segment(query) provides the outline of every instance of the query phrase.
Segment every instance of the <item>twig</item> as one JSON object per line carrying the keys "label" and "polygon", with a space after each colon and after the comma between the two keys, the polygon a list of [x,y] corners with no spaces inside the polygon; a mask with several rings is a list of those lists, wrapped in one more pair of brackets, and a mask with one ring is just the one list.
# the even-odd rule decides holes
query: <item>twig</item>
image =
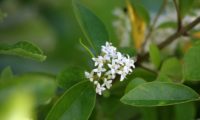
{"label": "twig", "polygon": [[173,0],[173,4],[174,3],[177,14],[177,22],[178,26],[177,30],[180,31],[182,27],[182,23],[180,9],[179,8],[176,0]]}
{"label": "twig", "polygon": [[[158,48],[161,49],[165,48],[167,46],[171,43],[178,38],[183,35],[194,27],[198,24],[200,23],[200,16],[198,17],[192,22],[184,27],[183,27],[178,31],[170,36],[163,42],[158,45]],[[144,56],[138,55],[138,56],[137,60],[136,65],[140,65],[144,60],[146,60],[147,57],[148,59],[149,54],[148,52],[143,55]]]}
{"label": "twig", "polygon": [[154,19],[152,24],[149,28],[148,32],[145,38],[144,42],[142,46],[142,52],[144,52],[144,49],[146,45],[148,40],[151,36],[155,27],[157,21],[159,17],[165,8],[167,1],[168,0],[164,0],[159,10]]}
{"label": "twig", "polygon": [[179,31],[172,35],[163,42],[157,46],[161,49],[162,49],[169,44],[179,37],[184,34],[190,30],[198,24],[200,23],[200,16],[198,17],[192,22],[186,26],[181,28],[180,31]]}

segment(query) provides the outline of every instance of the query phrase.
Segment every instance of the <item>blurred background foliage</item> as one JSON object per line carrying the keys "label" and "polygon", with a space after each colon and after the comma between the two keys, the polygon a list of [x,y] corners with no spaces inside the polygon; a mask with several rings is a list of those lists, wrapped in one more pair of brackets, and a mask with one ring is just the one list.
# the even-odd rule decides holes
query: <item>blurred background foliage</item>
{"label": "blurred background foliage", "polygon": [[[34,61],[19,58],[1,55],[0,64],[1,69],[8,65],[12,66],[15,73],[21,73],[29,71],[37,71],[46,72],[57,73],[61,70],[69,65],[75,65],[84,67],[88,67],[87,64],[88,56],[80,45],[79,42],[79,38],[84,38],[81,31],[80,27],[79,27],[72,8],[72,4],[71,0],[57,0],[59,1],[51,0],[1,0],[0,5],[1,11],[7,15],[1,20],[0,27],[0,43],[11,44],[15,43],[18,41],[29,41],[39,46],[44,52],[48,57],[46,61],[42,63],[32,62]],[[118,6],[124,6],[124,1],[122,0],[114,1],[116,0],[109,1],[103,0],[94,1],[82,0],[83,3],[94,11],[103,21],[106,25],[109,30],[109,34],[111,34],[112,40],[116,40],[113,29],[112,24],[113,17],[112,12],[113,9]]]}
{"label": "blurred background foliage", "polygon": [[[38,71],[56,73],[69,65],[75,65],[80,66],[87,67],[88,56],[79,43],[79,38],[83,38],[85,39],[78,24],[73,11],[72,6],[71,0],[57,0],[59,1],[51,0],[0,0],[0,9],[2,16],[0,24],[0,43],[11,44],[15,43],[18,41],[29,41],[39,46],[44,52],[48,56],[47,60],[43,63],[39,63],[24,59],[2,55],[0,61],[0,68],[2,69],[8,65],[12,66],[15,73],[21,73],[29,71]],[[116,36],[115,31],[112,23],[115,18],[113,14],[113,10],[117,7],[125,8],[125,0],[109,0],[111,1],[103,0],[90,1],[88,0],[79,0],[83,3],[95,13],[104,23],[108,30],[110,37],[115,46],[119,46],[119,41]],[[146,8],[151,14],[155,14],[158,10],[162,3],[162,0],[146,1],[142,0]],[[198,6],[200,4],[193,4]],[[195,1],[199,2],[198,0]]]}
{"label": "blurred background foliage", "polygon": [[[42,62],[36,62],[32,60],[16,57],[14,56],[0,55],[0,70],[3,70],[5,67],[10,66],[14,74],[17,75],[28,72],[38,72],[49,73],[44,75],[45,77],[43,82],[35,83],[34,80],[29,83],[22,83],[25,84],[32,84],[33,86],[41,86],[41,91],[44,86],[44,91],[50,86],[50,92],[46,93],[40,93],[36,90],[32,93],[25,93],[21,95],[18,93],[14,94],[10,99],[16,99],[16,103],[14,102],[10,103],[14,106],[11,112],[7,112],[9,117],[9,113],[21,115],[20,113],[16,113],[15,108],[21,107],[27,109],[27,114],[30,114],[39,120],[43,120],[51,107],[64,90],[60,88],[64,87],[67,88],[75,84],[78,76],[84,76],[78,71],[80,66],[84,70],[90,68],[90,57],[79,43],[79,38],[86,39],[82,33],[74,14],[71,0],[0,0],[0,44],[7,44],[11,45],[19,41],[28,41],[37,45],[42,49],[47,57],[46,61]],[[96,106],[90,119],[93,120],[123,120],[136,120],[140,119],[149,120],[167,120],[171,119],[180,120],[188,120],[196,116],[199,117],[200,108],[195,109],[195,105],[200,103],[187,103],[182,105],[162,107],[146,108],[131,107],[123,104],[119,101],[120,97],[124,94],[125,86],[131,79],[142,76],[146,81],[152,81],[156,79],[156,75],[139,67],[134,72],[135,73],[128,77],[131,78],[121,84],[117,83],[113,86],[112,90],[105,92],[103,97],[97,96]],[[125,8],[125,0],[79,0],[85,5],[93,11],[103,22],[106,26],[113,44],[119,47],[120,43],[112,24],[114,19],[113,11],[116,7]],[[162,3],[162,0],[141,0],[145,7],[150,13],[152,18],[159,9]],[[57,96],[53,98],[49,104],[48,98],[56,91],[53,82],[57,73],[62,85],[57,91]],[[34,102],[38,100],[38,98],[31,98],[30,94],[35,94],[43,96],[45,101],[41,98],[42,104],[37,105],[37,110],[33,113],[29,110],[32,109]],[[65,76],[75,79],[75,81],[66,84],[64,81],[65,72],[60,72],[64,69],[70,73]],[[194,5],[194,7],[200,8],[200,1],[196,0]],[[167,75],[165,68],[162,68],[163,74],[158,77],[163,77],[166,72]],[[17,99],[23,99],[25,104],[21,105],[21,101]],[[45,81],[46,77],[52,79],[52,81]],[[186,116],[182,117],[187,111],[191,111]],[[75,66],[73,70],[67,69],[72,66]],[[41,78],[41,76],[36,76],[31,79]],[[77,72],[77,76],[69,72]],[[6,74],[12,74],[8,69]],[[28,76],[19,76],[25,79]],[[198,89],[198,86],[193,85],[194,88]],[[177,61],[173,59],[175,65]],[[1,114],[5,113],[0,111]],[[6,85],[10,87],[10,84]],[[26,102],[30,102],[30,105]]]}

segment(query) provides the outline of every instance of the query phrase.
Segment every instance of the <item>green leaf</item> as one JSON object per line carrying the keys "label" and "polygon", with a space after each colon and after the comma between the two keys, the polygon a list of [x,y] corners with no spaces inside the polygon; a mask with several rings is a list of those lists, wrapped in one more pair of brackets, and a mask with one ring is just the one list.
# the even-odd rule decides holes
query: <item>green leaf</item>
{"label": "green leaf", "polygon": [[200,79],[200,53],[199,55],[200,51],[200,44],[197,44],[195,45],[191,48],[189,49],[185,55],[183,61],[184,59],[183,70],[183,75],[185,80],[195,81],[199,81]]}
{"label": "green leaf", "polygon": [[101,20],[92,12],[87,8],[75,0],[73,2],[73,3],[75,14],[78,21],[82,29],[82,30],[91,46],[97,53],[100,53],[101,47],[101,46],[105,44],[106,41],[109,41],[109,36],[107,31],[106,28]]}
{"label": "green leaf", "polygon": [[182,18],[190,11],[193,5],[194,1],[195,0],[179,0],[179,5],[180,13]]}
{"label": "green leaf", "polygon": [[59,86],[65,89],[65,90],[69,88],[82,80],[84,80],[84,78],[85,78],[83,73],[84,73],[82,69],[79,67],[72,66],[70,67],[69,67],[62,71],[57,77],[57,81]]}
{"label": "green leaf", "polygon": [[13,55],[19,56],[32,59],[34,60],[43,61],[47,58],[46,57],[40,49],[36,46],[28,42],[24,41],[19,41],[21,42],[18,42],[15,44],[11,46],[7,46],[3,45],[0,46],[0,54]]}
{"label": "green leaf", "polygon": [[1,81],[6,79],[7,80],[13,78],[13,74],[11,69],[9,65],[8,67],[4,68],[2,72],[1,71],[0,79]]}
{"label": "green leaf", "polygon": [[88,81],[84,81],[75,85],[65,92],[64,94],[57,102],[53,107],[49,113],[46,119],[47,120],[88,120],[89,117],[94,107],[95,103],[96,93],[95,93],[93,85]]}
{"label": "green leaf", "polygon": [[193,102],[189,102],[189,103],[180,104],[175,106],[175,120],[195,120],[196,111],[195,106]]}
{"label": "green leaf", "polygon": [[11,80],[9,80],[6,82],[0,84],[0,100],[1,102],[6,100],[8,96],[12,94],[13,92],[18,91],[22,91],[31,92],[29,93],[35,95],[38,104],[43,104],[49,101],[54,95],[57,87],[56,83],[55,78],[51,76],[46,74],[36,73],[27,73],[29,74],[20,75],[22,76],[15,77]]}
{"label": "green leaf", "polygon": [[126,104],[134,106],[163,106],[177,104],[183,103],[191,101],[199,100],[199,95],[194,91],[190,88],[186,86],[179,84],[170,83],[158,82],[148,82],[150,83],[145,83],[133,89],[126,94],[121,98],[121,103],[122,101],[125,105]]}
{"label": "green leaf", "polygon": [[153,64],[154,64],[156,68],[159,68],[161,62],[161,58],[159,49],[158,48],[155,44],[151,44],[149,49],[150,51],[149,50],[150,55],[150,59]]}
{"label": "green leaf", "polygon": [[140,78],[134,78],[136,79],[131,80],[127,86],[125,90],[125,93],[129,93],[128,92],[136,87],[141,84],[146,83],[146,82],[144,79]]}
{"label": "green leaf", "polygon": [[180,62],[177,58],[170,58],[166,60],[165,60],[163,64],[162,65],[161,69],[157,78],[157,80],[161,80],[167,82],[181,82],[182,80],[182,66]]}

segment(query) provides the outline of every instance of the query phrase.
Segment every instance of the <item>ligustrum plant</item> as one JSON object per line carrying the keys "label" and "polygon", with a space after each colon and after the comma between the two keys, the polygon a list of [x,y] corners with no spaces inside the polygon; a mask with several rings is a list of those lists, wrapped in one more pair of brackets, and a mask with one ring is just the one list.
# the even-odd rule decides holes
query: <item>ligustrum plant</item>
{"label": "ligustrum plant", "polygon": [[[105,26],[99,17],[87,7],[77,0],[72,0],[73,11],[79,25],[85,37],[80,39],[79,46],[84,53],[81,57],[84,57],[83,66],[76,66],[70,65],[57,75],[53,75],[35,72],[31,73],[25,73],[21,75],[13,75],[11,68],[7,67],[0,73],[0,120],[64,120],[196,120],[200,118],[199,112],[200,88],[200,14],[200,4],[199,0],[123,0],[123,6],[108,8],[112,9],[109,17],[113,17],[112,21],[107,21],[103,19],[109,26]],[[21,41],[11,45],[0,45],[0,54],[19,56],[39,61],[43,61],[48,57],[35,45],[26,41]],[[103,8],[98,8],[105,12]],[[60,9],[50,11],[60,11]],[[106,28],[109,28],[109,33]]]}

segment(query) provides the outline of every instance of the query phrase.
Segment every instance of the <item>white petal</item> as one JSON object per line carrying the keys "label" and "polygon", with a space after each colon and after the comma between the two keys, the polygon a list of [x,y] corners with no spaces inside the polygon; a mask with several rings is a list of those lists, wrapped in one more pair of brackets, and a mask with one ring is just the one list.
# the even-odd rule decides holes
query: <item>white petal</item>
{"label": "white petal", "polygon": [[89,78],[90,74],[90,73],[86,71],[85,74],[86,78]]}
{"label": "white petal", "polygon": [[97,73],[98,77],[101,77],[101,72],[99,72]]}

